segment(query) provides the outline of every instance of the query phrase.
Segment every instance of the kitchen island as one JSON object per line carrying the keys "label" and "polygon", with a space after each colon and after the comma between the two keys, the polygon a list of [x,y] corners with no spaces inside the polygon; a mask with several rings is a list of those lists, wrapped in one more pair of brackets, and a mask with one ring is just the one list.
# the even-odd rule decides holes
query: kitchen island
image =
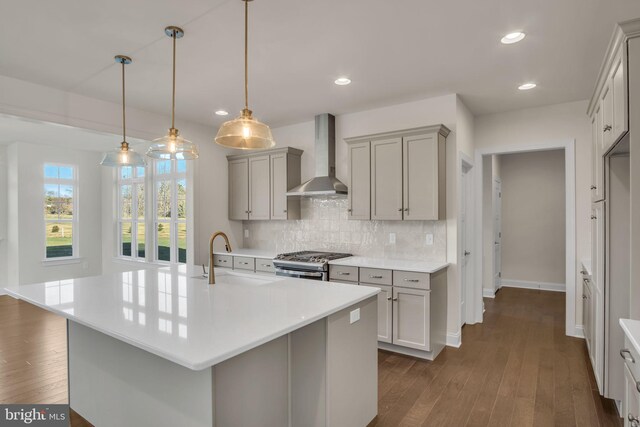
{"label": "kitchen island", "polygon": [[64,280],[5,288],[10,295],[67,318],[70,407],[97,426],[327,426],[363,426],[376,416],[377,410],[377,289],[373,288],[289,278],[216,271],[216,285],[210,286],[201,274],[201,267],[189,268],[182,266],[150,269],[85,278]]}

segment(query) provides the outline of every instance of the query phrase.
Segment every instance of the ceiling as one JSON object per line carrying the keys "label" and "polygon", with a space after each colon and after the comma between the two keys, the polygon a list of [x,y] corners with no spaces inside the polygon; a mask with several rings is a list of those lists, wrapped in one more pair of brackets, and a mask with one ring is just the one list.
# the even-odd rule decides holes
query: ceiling
{"label": "ceiling", "polygon": [[[590,98],[605,50],[616,22],[640,17],[639,0],[446,0],[321,0],[257,0],[250,3],[250,106],[257,118],[273,126],[309,120],[319,112],[340,114],[449,93],[458,93],[475,115]],[[243,4],[238,0],[113,0],[97,2],[74,0],[42,1],[25,0],[4,3],[0,29],[0,74],[119,103],[120,95],[119,66],[112,61],[115,54],[129,54],[134,62],[127,69],[128,105],[153,112],[170,113],[171,41],[162,31],[166,25],[181,25],[186,36],[178,41],[177,128],[181,118],[217,127],[224,119],[212,113],[222,107],[235,116],[243,105]],[[502,34],[520,29],[527,33],[526,40],[511,46],[498,43]],[[534,80],[539,87],[527,92],[517,91],[518,84]],[[354,82],[348,86],[335,86],[333,79],[347,75]]]}
{"label": "ceiling", "polygon": [[[29,143],[92,151],[105,151],[118,148],[122,139],[122,135],[115,135],[63,125],[31,120],[8,115],[0,114],[0,145],[7,145],[13,143]],[[128,137],[128,142],[134,147],[146,148],[146,141]]]}

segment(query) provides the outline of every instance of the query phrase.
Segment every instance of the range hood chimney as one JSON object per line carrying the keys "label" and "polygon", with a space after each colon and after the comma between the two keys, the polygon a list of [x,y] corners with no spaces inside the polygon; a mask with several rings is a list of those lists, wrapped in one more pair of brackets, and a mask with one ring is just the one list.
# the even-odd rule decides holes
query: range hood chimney
{"label": "range hood chimney", "polygon": [[340,181],[335,176],[335,117],[330,114],[322,114],[315,116],[315,177],[312,179],[296,187],[285,194],[289,196],[322,197],[343,196],[347,194],[347,186]]}

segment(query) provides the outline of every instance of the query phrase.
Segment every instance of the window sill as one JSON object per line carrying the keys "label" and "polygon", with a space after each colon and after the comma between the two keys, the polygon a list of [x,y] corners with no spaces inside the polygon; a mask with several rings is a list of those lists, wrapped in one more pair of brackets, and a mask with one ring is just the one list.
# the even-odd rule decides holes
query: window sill
{"label": "window sill", "polygon": [[85,258],[79,257],[63,257],[59,258],[43,259],[42,264],[47,267],[52,266],[78,264],[83,262]]}

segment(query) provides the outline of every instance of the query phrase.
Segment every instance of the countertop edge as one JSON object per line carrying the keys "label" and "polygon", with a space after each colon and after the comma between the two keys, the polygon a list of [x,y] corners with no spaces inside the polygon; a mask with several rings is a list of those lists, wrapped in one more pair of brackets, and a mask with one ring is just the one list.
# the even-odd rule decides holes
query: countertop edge
{"label": "countertop edge", "polygon": [[267,259],[271,260],[275,258],[275,255],[269,254],[263,253],[265,254],[257,254],[243,253],[235,251],[228,252],[222,251],[214,251],[214,255],[226,255],[231,256],[246,257],[260,259]]}
{"label": "countertop edge", "polygon": [[[395,266],[392,265],[388,267],[386,266],[381,267],[377,261],[373,259],[369,262],[365,261],[360,263],[347,258],[329,261],[329,265],[335,265],[352,266],[364,268],[374,268],[386,270],[394,270],[416,272],[432,274],[451,266],[448,262],[441,263],[433,262],[434,266],[430,268],[426,268],[406,266],[399,265]],[[385,259],[383,258],[378,261],[392,264],[394,260]],[[407,262],[402,260],[397,260],[400,262]],[[414,261],[418,263],[422,261]]]}
{"label": "countertop edge", "polygon": [[303,321],[291,326],[275,332],[264,337],[216,357],[193,363],[187,360],[176,357],[160,351],[156,348],[148,346],[140,342],[105,329],[97,325],[76,318],[62,310],[58,310],[46,305],[40,304],[36,301],[29,298],[25,298],[20,295],[12,288],[4,288],[8,295],[14,298],[25,301],[49,312],[59,315],[64,318],[82,325],[157,356],[192,370],[199,371],[211,367],[275,339],[306,326],[316,321],[329,316],[353,305],[375,296],[380,292],[380,289],[374,288],[369,288],[367,294],[340,305],[324,313],[307,318]]}

